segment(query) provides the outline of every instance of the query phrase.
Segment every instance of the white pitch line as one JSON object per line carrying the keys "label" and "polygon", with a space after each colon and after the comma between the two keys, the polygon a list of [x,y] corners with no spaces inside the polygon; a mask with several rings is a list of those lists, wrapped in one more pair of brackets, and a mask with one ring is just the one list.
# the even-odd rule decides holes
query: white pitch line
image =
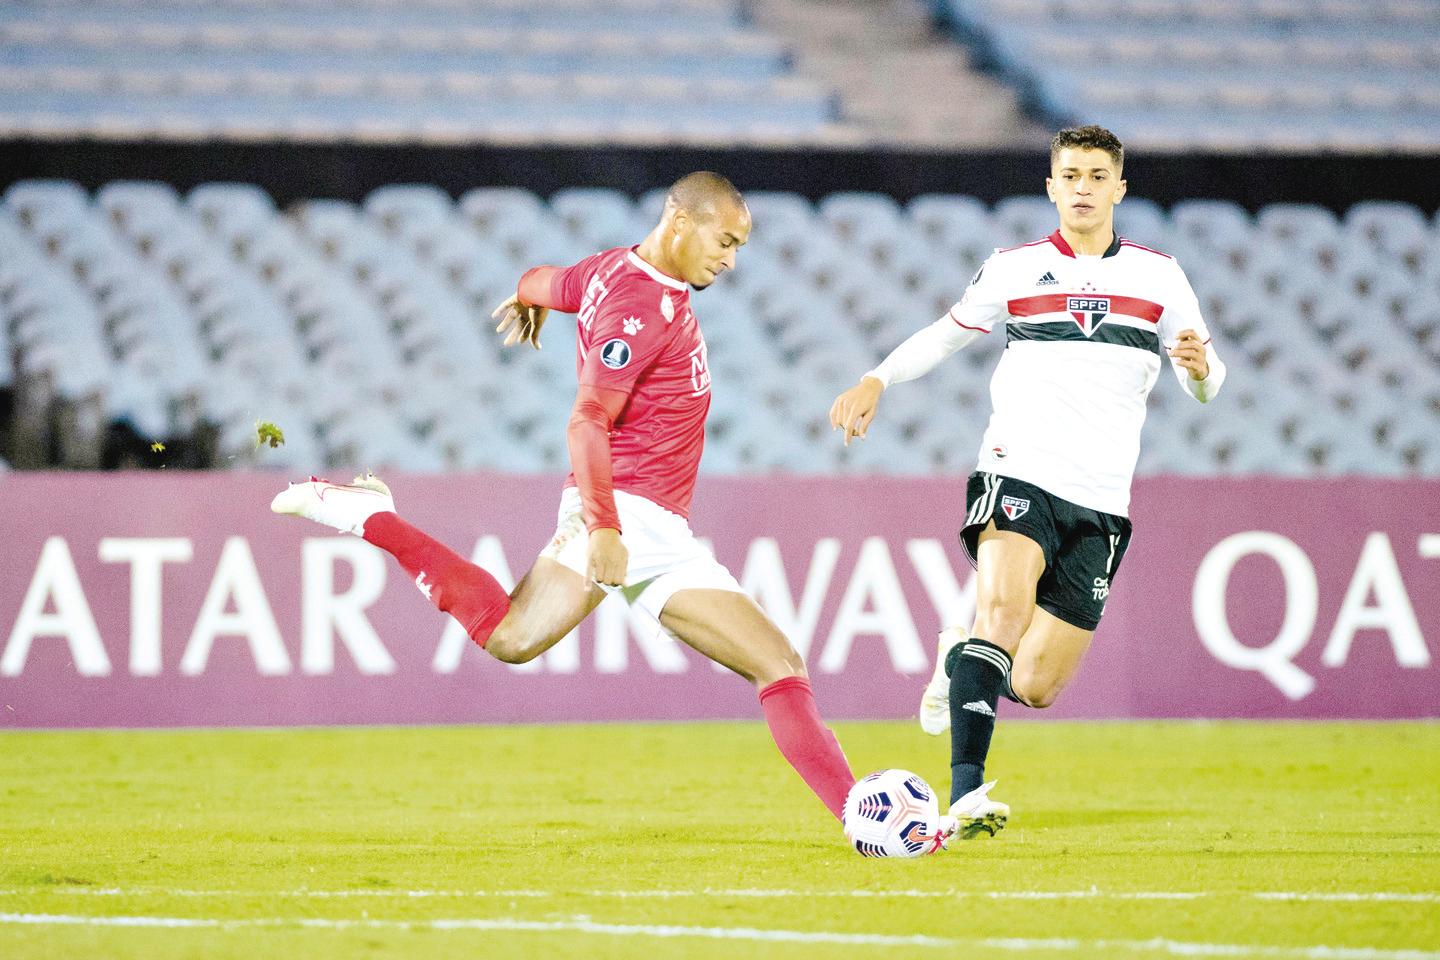
{"label": "white pitch line", "polygon": [[726,898],[741,899],[940,899],[985,898],[995,900],[1196,900],[1209,898],[1242,897],[1264,901],[1410,903],[1440,903],[1440,893],[1435,892],[1173,891],[1108,891],[1097,889],[1062,891],[1024,891],[920,890],[915,889],[818,891],[793,889],[729,888],[626,890],[480,890],[402,889],[295,890],[181,889],[50,886],[25,889],[0,889],[0,897],[31,896],[41,892],[67,896],[106,897],[265,898],[312,899],[390,898],[399,899],[517,899],[577,896],[604,899]]}
{"label": "white pitch line", "polygon": [[376,919],[272,918],[229,920],[210,918],[124,917],[94,917],[63,915],[0,913],[0,924],[37,925],[72,925],[114,927],[227,928],[293,926],[308,928],[335,929],[363,928],[404,930],[570,932],[667,938],[686,937],[767,941],[892,946],[953,946],[959,941],[922,935],[862,934],[743,928],[608,924],[582,919],[567,921],[531,921],[512,919],[440,919],[425,921],[400,921]]}
{"label": "white pitch line", "polygon": [[308,929],[432,930],[436,931],[521,932],[561,932],[655,938],[684,938],[847,945],[851,946],[968,947],[1010,951],[1051,950],[1089,955],[1117,950],[1187,957],[1270,957],[1285,960],[1440,960],[1440,952],[1414,949],[1387,949],[1359,947],[1249,945],[1177,941],[1161,938],[1138,940],[1025,939],[1017,938],[960,939],[928,936],[746,928],[616,924],[598,923],[582,917],[566,921],[532,921],[513,919],[441,919],[425,921],[403,921],[376,919],[277,918],[238,919],[126,916],[103,917],[66,915],[0,913],[0,924],[40,926],[71,926],[229,929],[291,926]]}
{"label": "white pitch line", "polygon": [[1414,902],[1423,903],[1440,902],[1440,894],[1432,893],[1390,893],[1316,892],[1312,893],[1292,892],[1260,892],[1253,895],[1258,899],[1281,901],[1352,902],[1356,901],[1387,902]]}

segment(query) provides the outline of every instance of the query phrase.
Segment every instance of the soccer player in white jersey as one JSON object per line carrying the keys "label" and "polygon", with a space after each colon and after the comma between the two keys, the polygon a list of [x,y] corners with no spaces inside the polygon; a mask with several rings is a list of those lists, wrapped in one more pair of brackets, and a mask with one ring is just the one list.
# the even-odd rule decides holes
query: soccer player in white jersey
{"label": "soccer player in white jersey", "polygon": [[977,572],[976,617],[968,631],[956,624],[941,633],[936,673],[922,699],[921,724],[931,734],[952,730],[952,814],[961,836],[992,835],[1007,822],[1009,806],[991,799],[984,773],[999,695],[1029,707],[1048,707],[1073,677],[1096,629],[1132,532],[1127,510],[1148,396],[1166,356],[1185,392],[1204,404],[1216,395],[1225,377],[1188,281],[1174,258],[1121,238],[1113,229],[1114,208],[1125,195],[1122,145],[1112,132],[1094,125],[1060,131],[1053,137],[1047,192],[1059,211],[1060,228],[1046,238],[992,254],[948,314],[906,340],[831,406],[831,425],[844,430],[845,442],[864,437],[886,388],[923,375],[953,353],[1002,323],[1008,343],[991,382],[993,413],[983,438],[978,468],[967,483],[967,511],[959,537]]}

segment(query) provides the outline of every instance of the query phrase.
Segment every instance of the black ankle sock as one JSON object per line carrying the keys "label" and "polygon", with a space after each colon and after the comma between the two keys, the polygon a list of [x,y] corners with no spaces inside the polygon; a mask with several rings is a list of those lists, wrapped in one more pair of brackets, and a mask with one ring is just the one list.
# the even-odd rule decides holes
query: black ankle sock
{"label": "black ankle sock", "polygon": [[952,778],[951,803],[967,793],[982,785],[984,781],[984,768],[982,764],[966,763],[952,764]]}
{"label": "black ankle sock", "polygon": [[983,640],[973,638],[963,645],[956,647],[947,657],[946,668],[950,678],[950,702],[952,753],[952,779],[951,802],[983,783],[984,766],[995,724],[995,707],[1010,670],[1010,655],[1002,648]]}

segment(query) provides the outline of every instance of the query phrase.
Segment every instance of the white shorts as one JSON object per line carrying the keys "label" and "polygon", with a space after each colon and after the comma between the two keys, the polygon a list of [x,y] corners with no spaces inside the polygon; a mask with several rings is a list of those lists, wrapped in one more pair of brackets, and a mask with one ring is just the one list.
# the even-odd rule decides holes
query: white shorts
{"label": "white shorts", "polygon": [[[643,497],[616,490],[614,496],[622,528],[621,540],[628,552],[628,567],[624,587],[602,587],[608,592],[621,594],[633,608],[643,612],[661,631],[660,614],[674,593],[689,589],[708,589],[745,593],[733,575],[695,538],[686,519]],[[559,507],[556,533],[539,555],[554,560],[585,577],[587,575],[588,532],[583,519],[581,498],[577,488],[565,488]]]}

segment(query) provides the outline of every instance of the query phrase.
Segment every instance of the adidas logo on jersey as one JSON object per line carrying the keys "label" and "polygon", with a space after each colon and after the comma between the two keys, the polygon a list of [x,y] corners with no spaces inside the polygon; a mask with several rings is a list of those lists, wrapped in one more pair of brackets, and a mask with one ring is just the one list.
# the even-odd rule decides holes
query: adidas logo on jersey
{"label": "adidas logo on jersey", "polygon": [[995,716],[994,710],[987,703],[982,700],[977,700],[963,705],[962,709],[978,713],[982,715],[993,717]]}
{"label": "adidas logo on jersey", "polygon": [[1058,280],[1054,277],[1052,272],[1048,271],[1036,282],[1036,286],[1054,285],[1058,285]]}

